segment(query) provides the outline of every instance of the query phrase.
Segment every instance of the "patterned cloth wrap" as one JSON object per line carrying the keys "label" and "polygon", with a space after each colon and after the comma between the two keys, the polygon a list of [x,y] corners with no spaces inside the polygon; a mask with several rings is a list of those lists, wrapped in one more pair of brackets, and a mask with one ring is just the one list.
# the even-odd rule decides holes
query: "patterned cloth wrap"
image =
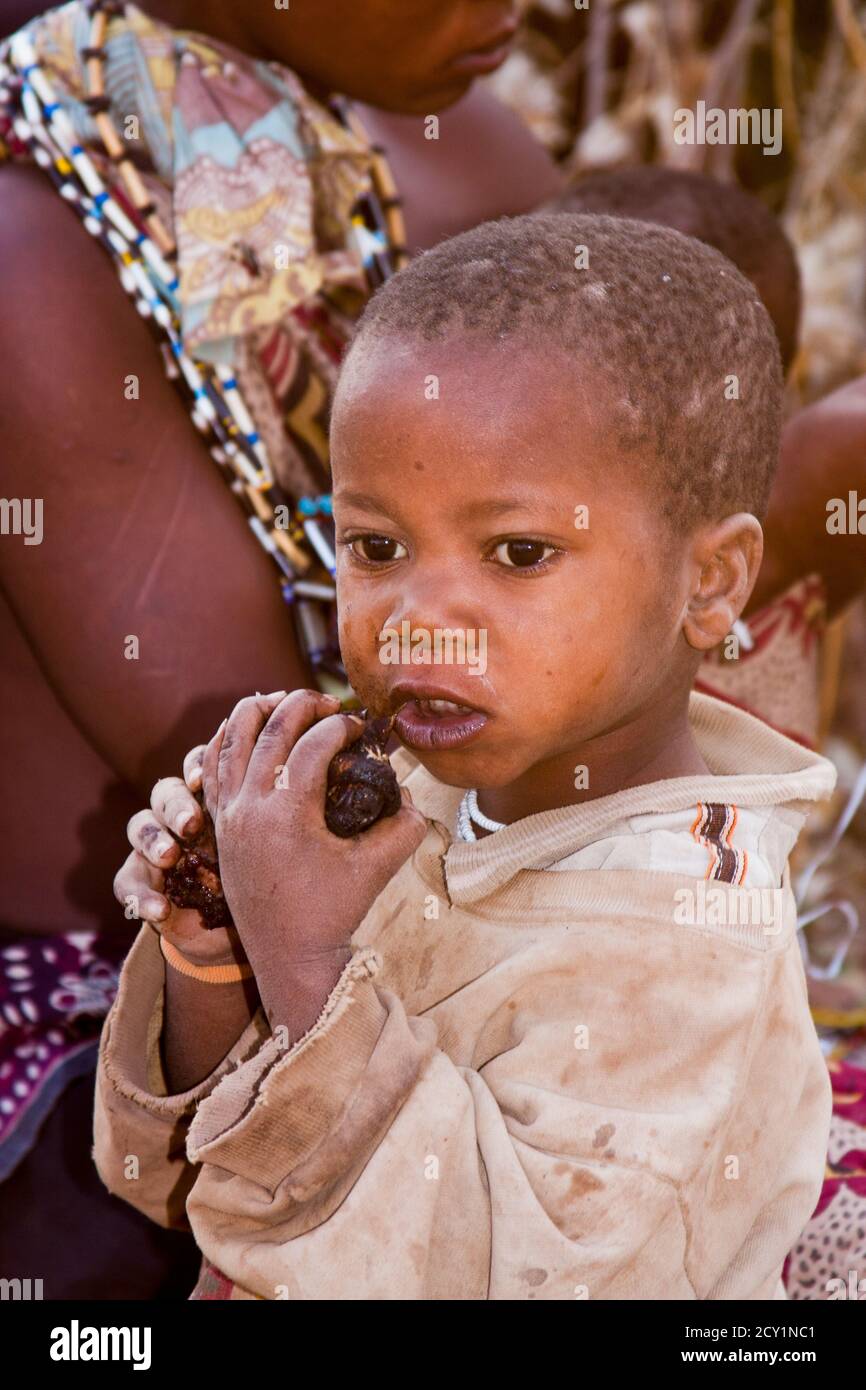
{"label": "patterned cloth wrap", "polygon": [[[216,41],[159,24],[131,5],[110,21],[104,46],[105,89],[113,120],[165,225],[173,229],[178,249],[178,298],[184,347],[193,357],[232,366],[280,482],[297,496],[325,490],[328,478],[327,408],[343,348],[368,293],[360,255],[348,235],[353,207],[370,186],[370,149],[309,95],[289,68],[249,57]],[[80,51],[87,44],[90,21],[85,3],[75,0],[23,27],[79,140],[107,185],[131,216],[135,217],[85,104],[86,74]],[[0,135],[12,156],[28,157],[7,120]]]}
{"label": "patterned cloth wrap", "polygon": [[820,640],[826,625],[826,595],[823,581],[817,573],[804,577],[749,618],[745,624],[752,646],[740,643],[734,660],[726,657],[724,643],[703,658],[695,688],[756,714],[781,732],[813,749],[816,745],[820,704]]}
{"label": "patterned cloth wrap", "polygon": [[[248,57],[200,35],[170,30],[130,5],[111,22],[105,45],[105,87],[148,192],[178,241],[179,298],[184,345],[202,359],[232,366],[280,483],[298,497],[328,488],[327,412],[342,352],[368,292],[358,253],[348,248],[346,233],[357,198],[369,188],[370,151],[306,93],[290,69]],[[115,995],[120,961],[94,933],[19,939],[3,947],[0,977],[0,1180],[9,1174],[35,1141],[42,1120],[68,1080],[93,1068],[101,1023]],[[731,663],[713,655],[703,663],[698,687],[742,705],[803,742],[814,742],[817,696],[814,638],[821,621],[820,582],[813,575],[748,621],[755,646]],[[829,1061],[836,1096],[827,1178],[815,1215],[787,1265],[786,1276],[793,1298],[823,1298],[833,1277],[850,1286],[849,1270],[866,1268],[866,1105],[866,1056]],[[76,0],[25,27],[82,144],[125,209],[132,213],[82,100],[86,89],[80,51],[89,41],[87,5]],[[250,1298],[204,1260],[193,1299]],[[13,158],[27,153],[0,117],[0,139]],[[276,244],[288,249],[277,269]]]}
{"label": "patterned cloth wrap", "polygon": [[110,947],[94,933],[86,932],[54,936],[14,936],[6,931],[0,937],[0,1182],[7,1177],[35,1143],[39,1128],[66,1085],[76,1077],[94,1071],[102,1022],[115,996],[124,948]]}

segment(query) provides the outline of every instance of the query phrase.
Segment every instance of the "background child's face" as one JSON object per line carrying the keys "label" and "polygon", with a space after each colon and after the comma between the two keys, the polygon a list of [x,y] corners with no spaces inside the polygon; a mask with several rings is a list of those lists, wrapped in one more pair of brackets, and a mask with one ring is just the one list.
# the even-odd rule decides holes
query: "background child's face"
{"label": "background child's face", "polygon": [[[604,406],[611,389],[551,362],[549,354],[524,359],[512,343],[485,349],[438,343],[365,347],[353,355],[336,399],[332,432],[341,650],[348,674],[361,700],[379,712],[401,704],[401,683],[426,686],[487,714],[486,724],[460,747],[413,749],[433,775],[452,785],[495,787],[610,730],[691,683],[694,656],[680,631],[690,581],[684,552],[664,526],[647,484],[634,480],[635,460],[621,461]],[[468,654],[486,648],[486,670],[475,675],[468,664],[382,664],[383,629],[399,630],[405,622],[415,632],[464,631]]]}

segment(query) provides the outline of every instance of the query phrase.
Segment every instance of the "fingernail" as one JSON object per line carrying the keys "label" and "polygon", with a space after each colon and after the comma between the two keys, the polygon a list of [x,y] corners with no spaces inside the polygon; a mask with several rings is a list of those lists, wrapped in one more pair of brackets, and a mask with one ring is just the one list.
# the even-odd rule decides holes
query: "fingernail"
{"label": "fingernail", "polygon": [[194,817],[192,813],[186,812],[182,812],[177,816],[173,822],[175,833],[182,838],[187,834],[192,825]]}
{"label": "fingernail", "polygon": [[164,857],[174,846],[174,841],[165,835],[161,835],[157,838],[155,847],[158,857]]}
{"label": "fingernail", "polygon": [[365,720],[359,716],[355,714],[347,714],[346,717],[362,727],[366,726],[365,725]]}
{"label": "fingernail", "polygon": [[283,691],[276,691],[262,697],[267,700],[280,700],[286,697],[287,693],[284,689]]}
{"label": "fingernail", "polygon": [[226,727],[228,721],[228,717],[225,717],[218,728],[214,737],[218,737]]}
{"label": "fingernail", "polygon": [[333,705],[340,706],[342,702],[339,698],[328,693],[321,693],[320,698],[324,701]]}

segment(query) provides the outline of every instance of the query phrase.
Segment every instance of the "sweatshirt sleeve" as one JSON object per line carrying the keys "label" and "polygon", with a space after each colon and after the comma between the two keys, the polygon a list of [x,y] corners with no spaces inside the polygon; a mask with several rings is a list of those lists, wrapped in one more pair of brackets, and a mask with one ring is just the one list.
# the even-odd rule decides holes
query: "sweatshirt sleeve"
{"label": "sweatshirt sleeve", "polygon": [[[187,1201],[190,1222],[203,1253],[223,1274],[254,1296],[269,1299],[568,1299],[656,1297],[693,1299],[696,1295],[685,1273],[686,1235],[674,1185],[645,1171],[613,1165],[599,1147],[589,1160],[583,1146],[588,1120],[576,1098],[550,1091],[550,1025],[478,1068],[458,1065],[438,1046],[438,1027],[431,1018],[407,1016],[399,996],[374,982],[382,960],[370,946],[355,952],[310,1031],[287,1050],[274,1035],[204,1097],[190,1126],[186,1152],[201,1168]],[[573,1023],[560,1019],[554,1047],[573,1048]]]}
{"label": "sweatshirt sleeve", "polygon": [[94,1139],[92,1158],[105,1187],[165,1228],[190,1229],[184,1205],[197,1173],[186,1154],[187,1131],[197,1106],[231,1069],[250,1057],[271,1031],[261,1008],[220,1064],[207,1078],[190,1090],[169,1096],[162,1066],[159,1043],[163,1022],[165,967],[156,931],[144,924],[122,966],[118,994],[106,1018],[100,1040],[94,1108]]}

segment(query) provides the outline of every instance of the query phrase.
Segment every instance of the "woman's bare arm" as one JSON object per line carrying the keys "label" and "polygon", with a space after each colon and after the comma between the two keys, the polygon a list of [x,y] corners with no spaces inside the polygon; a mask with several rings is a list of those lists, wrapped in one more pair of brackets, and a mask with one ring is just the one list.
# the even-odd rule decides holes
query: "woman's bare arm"
{"label": "woman's bare arm", "polygon": [[866,519],[860,529],[838,533],[828,529],[828,503],[837,498],[847,505],[850,491],[859,499],[866,499],[866,378],[860,377],[793,415],[784,428],[780,464],[774,483],[765,525],[765,557],[756,587],[746,611],[747,615],[811,571],[822,575],[827,589],[830,617],[834,616],[866,590]]}
{"label": "woman's bare arm", "polygon": [[[23,535],[0,538],[0,582],[48,680],[77,725],[111,768],[145,795],[155,778],[178,764],[187,748],[209,734],[243,693],[310,685],[271,564],[251,535],[246,520],[194,428],[175,388],[166,378],[159,349],[118,282],[114,267],[38,170],[10,165],[0,169],[0,353],[7,365],[0,377],[0,416],[3,422],[3,496],[42,500],[42,544],[25,545]],[[125,398],[128,377],[138,378],[138,399]],[[138,639],[138,659],[128,659],[132,637]]]}

